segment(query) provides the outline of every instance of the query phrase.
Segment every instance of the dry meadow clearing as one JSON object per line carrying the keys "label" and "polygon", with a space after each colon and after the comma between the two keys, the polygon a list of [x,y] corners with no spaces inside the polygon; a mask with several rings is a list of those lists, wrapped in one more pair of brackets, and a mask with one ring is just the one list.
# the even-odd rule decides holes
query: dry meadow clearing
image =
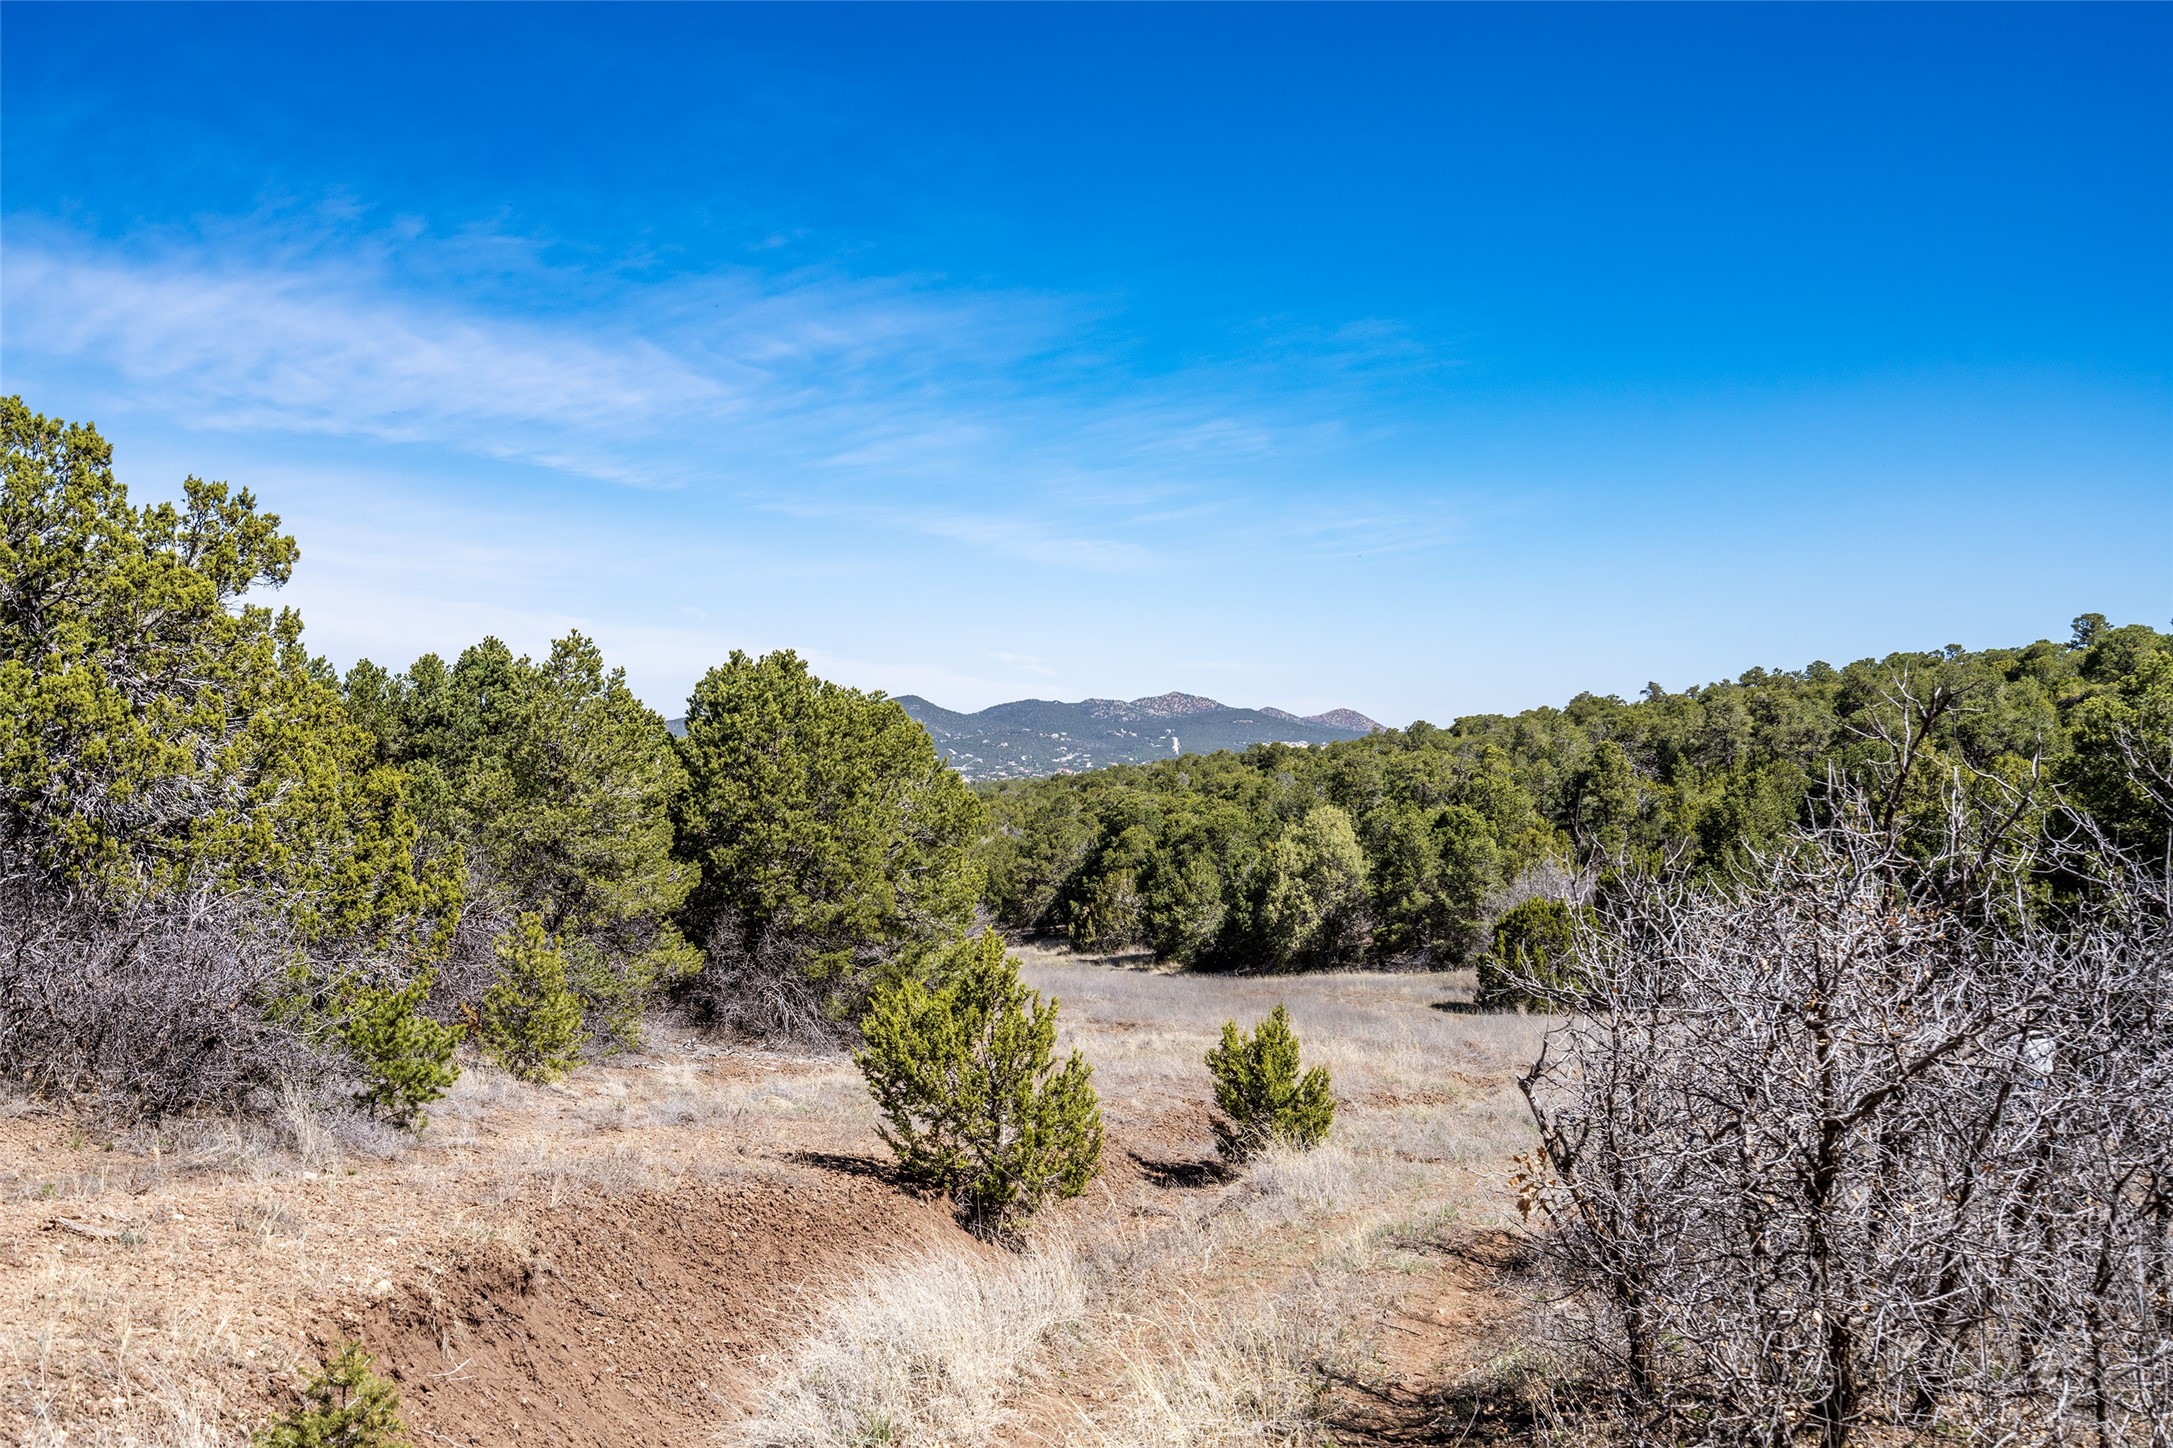
{"label": "dry meadow clearing", "polygon": [[[119,1132],[18,1100],[0,1118],[0,1433],[33,1445],[240,1444],[329,1348],[359,1337],[396,1381],[416,1444],[1145,1445],[1479,1442],[1494,1439],[1543,1384],[1529,1338],[1509,1172],[1530,1136],[1513,1078],[1535,1049],[1540,1021],[1469,1010],[1469,979],[1441,975],[1189,976],[1024,949],[1029,981],[1062,999],[1066,1036],[1092,1059],[1108,1128],[1103,1175],[1085,1197],[1041,1215],[1027,1251],[1003,1252],[969,1237],[942,1203],[911,1196],[892,1183],[873,1108],[849,1060],[735,1048],[664,1025],[644,1049],[540,1088],[473,1065],[418,1139],[291,1114],[270,1122]],[[1286,1001],[1311,1063],[1329,1066],[1341,1108],[1328,1145],[1225,1176],[1214,1159],[1203,1056],[1226,1019],[1254,1020]]]}

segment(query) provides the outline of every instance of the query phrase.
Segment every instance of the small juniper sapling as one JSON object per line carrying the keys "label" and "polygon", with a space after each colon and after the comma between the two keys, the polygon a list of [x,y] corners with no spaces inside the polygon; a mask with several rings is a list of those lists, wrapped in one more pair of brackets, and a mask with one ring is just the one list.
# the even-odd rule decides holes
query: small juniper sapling
{"label": "small juniper sapling", "polygon": [[526,1080],[548,1083],[580,1063],[583,1032],[583,1003],[569,986],[566,958],[537,915],[529,912],[495,944],[501,977],[484,996],[479,1010],[479,1034],[484,1052],[514,1075]]}
{"label": "small juniper sapling", "polygon": [[303,1401],[252,1436],[252,1448],[412,1448],[398,1410],[398,1390],[374,1372],[374,1359],[358,1342],[350,1342],[303,1388]]}
{"label": "small juniper sapling", "polygon": [[1089,1064],[1075,1051],[1060,1066],[1053,1060],[1058,1005],[1026,987],[994,930],[954,948],[945,964],[950,979],[934,990],[908,977],[878,992],[863,1023],[864,1046],[854,1056],[886,1121],[880,1129],[906,1179],[953,1194],[979,1229],[996,1236],[1007,1235],[1049,1200],[1079,1195],[1098,1171],[1103,1129]]}
{"label": "small juniper sapling", "polygon": [[1300,1075],[1300,1047],[1281,1004],[1250,1033],[1241,1031],[1233,1020],[1224,1025],[1221,1044],[1207,1055],[1218,1111],[1213,1127],[1221,1155],[1233,1164],[1248,1160],[1275,1142],[1307,1150],[1327,1137],[1335,1109],[1326,1068],[1314,1067]]}

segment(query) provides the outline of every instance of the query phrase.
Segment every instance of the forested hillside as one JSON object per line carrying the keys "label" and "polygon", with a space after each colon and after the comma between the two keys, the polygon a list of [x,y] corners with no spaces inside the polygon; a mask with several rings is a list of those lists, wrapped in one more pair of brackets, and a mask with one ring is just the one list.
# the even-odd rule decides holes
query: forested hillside
{"label": "forested hillside", "polygon": [[1019,700],[968,713],[951,711],[909,694],[896,702],[928,731],[950,764],[967,780],[987,780],[1082,772],[1115,764],[1142,763],[1183,753],[1206,753],[1270,742],[1309,746],[1356,738],[1381,727],[1350,708],[1304,718],[1276,708],[1239,709],[1202,697],[1174,692],[1137,700],[1089,699],[1074,703],[1046,700]]}
{"label": "forested hillside", "polygon": [[1486,952],[1500,917],[1527,900],[1581,901],[1605,871],[1715,870],[1740,851],[1774,843],[1816,811],[1830,775],[1851,776],[1913,739],[1915,791],[1954,765],[2019,782],[2037,774],[2129,843],[2150,846],[2164,827],[2128,772],[2136,729],[2152,742],[2160,771],[2173,712],[2173,638],[2144,624],[2113,625],[2094,613],[2075,620],[2068,640],[1973,652],[1956,648],[1768,672],[1671,693],[1654,683],[1635,702],[1583,693],[1565,705],[1388,731],[1312,750],[1273,746],[982,787],[996,826],[986,848],[991,909],[1012,929],[1059,933],[1094,951],[1146,946],[1168,960],[1234,968],[1351,964],[1374,959],[1459,964]]}

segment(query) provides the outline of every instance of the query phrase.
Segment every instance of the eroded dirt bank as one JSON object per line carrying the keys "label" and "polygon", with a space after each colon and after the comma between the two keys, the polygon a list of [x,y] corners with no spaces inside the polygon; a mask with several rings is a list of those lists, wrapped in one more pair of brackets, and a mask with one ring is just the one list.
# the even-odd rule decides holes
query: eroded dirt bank
{"label": "eroded dirt bank", "polygon": [[369,1344],[401,1387],[409,1425],[433,1439],[476,1444],[543,1442],[616,1447],[636,1441],[694,1442],[732,1416],[832,1283],[850,1280],[873,1264],[903,1252],[970,1242],[939,1206],[911,1198],[848,1160],[792,1178],[681,1186],[668,1192],[583,1202],[536,1211],[528,1243],[488,1243],[464,1251],[389,1298],[352,1302],[313,1326],[311,1337],[323,1351],[350,1337]]}

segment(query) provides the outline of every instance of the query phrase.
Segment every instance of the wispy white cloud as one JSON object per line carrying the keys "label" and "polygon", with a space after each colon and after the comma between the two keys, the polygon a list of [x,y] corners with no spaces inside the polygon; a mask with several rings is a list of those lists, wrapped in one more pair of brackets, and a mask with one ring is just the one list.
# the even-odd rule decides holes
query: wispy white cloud
{"label": "wispy white cloud", "polygon": [[1140,543],[1099,537],[1068,535],[1032,518],[1017,516],[987,516],[947,509],[913,509],[871,504],[859,505],[782,501],[767,505],[774,511],[804,518],[849,519],[864,526],[905,531],[959,542],[1031,563],[1094,572],[1133,572],[1149,567],[1156,559],[1153,551]]}
{"label": "wispy white cloud", "polygon": [[1061,672],[1049,666],[1037,656],[997,651],[990,656],[1018,671],[1046,677],[1061,677]]}
{"label": "wispy white cloud", "polygon": [[[419,220],[364,233],[350,217],[322,208],[304,222],[210,227],[192,236],[102,240],[33,220],[9,219],[0,297],[10,372],[54,364],[101,377],[133,407],[160,409],[180,426],[244,433],[279,432],[416,444],[632,486],[722,489],[756,507],[907,531],[1057,569],[1133,573],[1179,552],[1277,531],[1303,547],[1354,536],[1350,518],[1328,529],[1263,495],[1262,472],[1325,460],[1349,439],[1333,407],[1249,396],[1241,367],[1137,380],[1103,350],[1096,306],[1080,299],[962,287],[932,280],[730,269],[660,280],[552,265],[529,239],[482,232],[435,238]],[[1329,374],[1351,348],[1402,343],[1363,334],[1327,339]],[[1386,520],[1382,535],[1434,536]]]}
{"label": "wispy white cloud", "polygon": [[750,388],[726,375],[697,373],[656,346],[635,339],[609,344],[559,328],[423,307],[330,269],[300,273],[208,266],[178,259],[131,265],[119,258],[17,243],[8,246],[5,288],[9,348],[100,360],[126,381],[152,387],[214,429],[274,428],[367,435],[401,441],[470,439],[468,446],[519,449],[474,435],[475,428],[504,439],[508,425],[565,432],[645,427],[666,416],[695,412],[721,414],[746,405]]}

